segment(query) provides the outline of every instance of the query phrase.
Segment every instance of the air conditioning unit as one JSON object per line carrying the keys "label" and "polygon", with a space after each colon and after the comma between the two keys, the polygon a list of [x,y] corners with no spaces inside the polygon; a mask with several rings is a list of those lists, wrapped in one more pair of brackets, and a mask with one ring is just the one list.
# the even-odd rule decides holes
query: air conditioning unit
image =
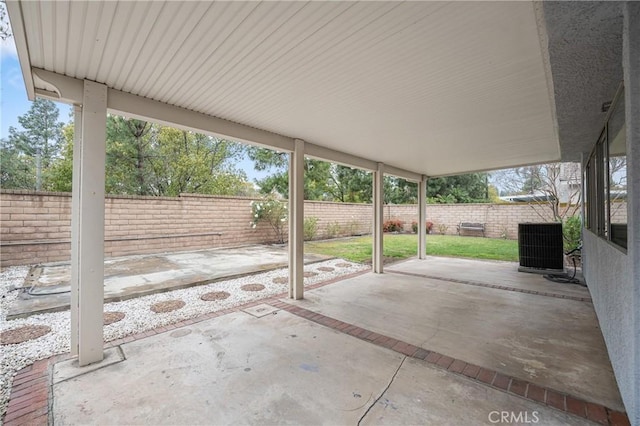
{"label": "air conditioning unit", "polygon": [[518,225],[518,234],[520,271],[527,272],[547,273],[551,272],[564,271],[563,236],[561,223],[522,223]]}

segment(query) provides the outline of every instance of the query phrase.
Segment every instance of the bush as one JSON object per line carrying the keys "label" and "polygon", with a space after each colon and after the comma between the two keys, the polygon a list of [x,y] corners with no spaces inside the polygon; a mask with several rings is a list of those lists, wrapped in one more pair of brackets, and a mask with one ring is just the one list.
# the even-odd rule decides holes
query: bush
{"label": "bush", "polygon": [[334,238],[338,236],[341,232],[341,225],[337,222],[332,222],[327,225],[327,237],[330,238]]}
{"label": "bush", "polygon": [[565,219],[563,226],[564,249],[566,253],[567,252],[579,247],[581,239],[581,220],[579,216],[573,216]]}
{"label": "bush", "polygon": [[360,235],[360,230],[361,226],[359,222],[355,220],[351,220],[347,225],[347,227],[349,231],[349,235],[353,236],[354,235]]}
{"label": "bush", "polygon": [[303,227],[304,229],[304,240],[309,241],[313,239],[316,235],[318,227],[317,224],[319,219],[316,217],[308,217],[304,219]]}
{"label": "bush", "polygon": [[[433,222],[427,221],[426,224],[426,232],[427,234],[431,233],[431,231],[433,227]],[[413,221],[412,224],[412,229],[413,233],[417,233],[418,231],[418,223],[415,221]]]}
{"label": "bush", "polygon": [[393,220],[388,220],[383,223],[383,232],[402,232],[404,229],[403,225],[405,223],[397,219],[391,219]]}
{"label": "bush", "polygon": [[250,223],[251,227],[255,229],[260,222],[265,222],[270,226],[274,233],[278,243],[284,243],[285,232],[288,218],[287,204],[277,199],[275,194],[271,193],[259,201],[251,201],[252,215],[252,220]]}
{"label": "bush", "polygon": [[447,230],[448,230],[448,226],[445,224],[439,224],[438,226],[438,230],[440,235],[445,235]]}

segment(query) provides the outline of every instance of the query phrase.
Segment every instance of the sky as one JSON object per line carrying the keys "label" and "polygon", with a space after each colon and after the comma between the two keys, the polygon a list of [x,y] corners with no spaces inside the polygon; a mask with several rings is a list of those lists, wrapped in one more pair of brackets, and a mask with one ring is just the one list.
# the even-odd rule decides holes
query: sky
{"label": "sky", "polygon": [[[22,129],[17,118],[28,112],[32,102],[28,100],[24,82],[13,38],[0,41],[0,138],[4,138],[8,137],[10,127],[14,127],[19,130]],[[244,158],[235,165],[240,169],[244,171],[251,182],[264,177],[270,173],[261,171],[256,171],[252,162],[249,158]],[[70,105],[55,102],[60,112],[59,117],[60,121],[66,122],[70,121],[70,113],[72,109]]]}

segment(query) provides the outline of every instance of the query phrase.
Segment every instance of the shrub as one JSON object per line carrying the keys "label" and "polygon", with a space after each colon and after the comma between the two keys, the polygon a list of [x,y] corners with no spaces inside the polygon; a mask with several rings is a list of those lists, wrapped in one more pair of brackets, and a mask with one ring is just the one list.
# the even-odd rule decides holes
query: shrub
{"label": "shrub", "polygon": [[440,235],[445,235],[447,230],[448,230],[448,226],[445,224],[439,224],[438,226],[438,230]]}
{"label": "shrub", "polygon": [[316,235],[318,227],[317,223],[319,219],[316,217],[308,217],[304,219],[303,227],[304,229],[304,240],[309,241],[313,239]]}
{"label": "shrub", "polygon": [[349,231],[349,235],[353,236],[354,235],[360,235],[360,230],[361,226],[359,222],[356,220],[351,220],[347,225],[347,227]]}
{"label": "shrub", "polygon": [[288,217],[287,204],[279,200],[273,192],[260,200],[251,202],[252,214],[252,220],[250,223],[251,227],[255,229],[260,222],[265,222],[270,226],[274,233],[278,243],[284,243],[285,233]]}
{"label": "shrub", "polygon": [[[426,232],[427,234],[431,233],[431,231],[433,227],[433,222],[427,221],[426,224]],[[413,233],[417,233],[418,231],[418,223],[415,221],[413,221],[412,224],[412,229]]]}
{"label": "shrub", "polygon": [[332,222],[327,225],[327,237],[330,238],[334,238],[338,236],[341,232],[341,225],[337,222]]}
{"label": "shrub", "polygon": [[397,219],[391,219],[393,220],[388,220],[383,223],[383,232],[402,232],[404,229],[403,225],[405,224],[401,221]]}
{"label": "shrub", "polygon": [[567,252],[579,247],[581,239],[581,220],[579,216],[572,216],[565,219],[563,226],[564,249],[566,253]]}

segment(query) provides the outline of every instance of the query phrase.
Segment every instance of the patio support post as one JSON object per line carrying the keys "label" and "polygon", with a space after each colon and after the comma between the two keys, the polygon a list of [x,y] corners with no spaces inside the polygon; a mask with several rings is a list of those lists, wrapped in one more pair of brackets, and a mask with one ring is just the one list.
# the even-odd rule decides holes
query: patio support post
{"label": "patio support post", "polygon": [[423,175],[421,179],[418,183],[418,253],[418,259],[426,259],[426,199],[427,177]]}
{"label": "patio support post", "polygon": [[295,139],[294,151],[290,154],[289,171],[289,285],[289,297],[296,300],[302,299],[304,294],[304,277],[303,273],[304,265],[304,231],[303,227],[304,213],[304,141]]}
{"label": "patio support post", "polygon": [[72,322],[71,331],[72,353],[77,353],[79,366],[83,366],[101,361],[103,356],[104,245],[106,126],[107,102],[107,86],[97,83],[85,80],[83,88],[83,103],[79,120],[76,116],[76,123],[80,122],[80,136],[74,149],[72,214],[72,304]]}
{"label": "patio support post", "polygon": [[73,153],[72,188],[71,233],[71,292],[70,309],[71,319],[70,328],[71,332],[70,341],[70,352],[72,356],[78,356],[78,336],[79,298],[78,260],[79,262],[79,239],[78,237],[80,218],[79,190],[81,169],[82,145],[81,139],[82,131],[82,106],[78,105],[74,105],[74,130]]}
{"label": "patio support post", "polygon": [[373,231],[373,248],[372,252],[373,258],[372,260],[374,273],[383,273],[383,213],[384,191],[383,187],[384,167],[383,163],[378,163],[377,170],[373,172],[373,208],[374,212]]}

